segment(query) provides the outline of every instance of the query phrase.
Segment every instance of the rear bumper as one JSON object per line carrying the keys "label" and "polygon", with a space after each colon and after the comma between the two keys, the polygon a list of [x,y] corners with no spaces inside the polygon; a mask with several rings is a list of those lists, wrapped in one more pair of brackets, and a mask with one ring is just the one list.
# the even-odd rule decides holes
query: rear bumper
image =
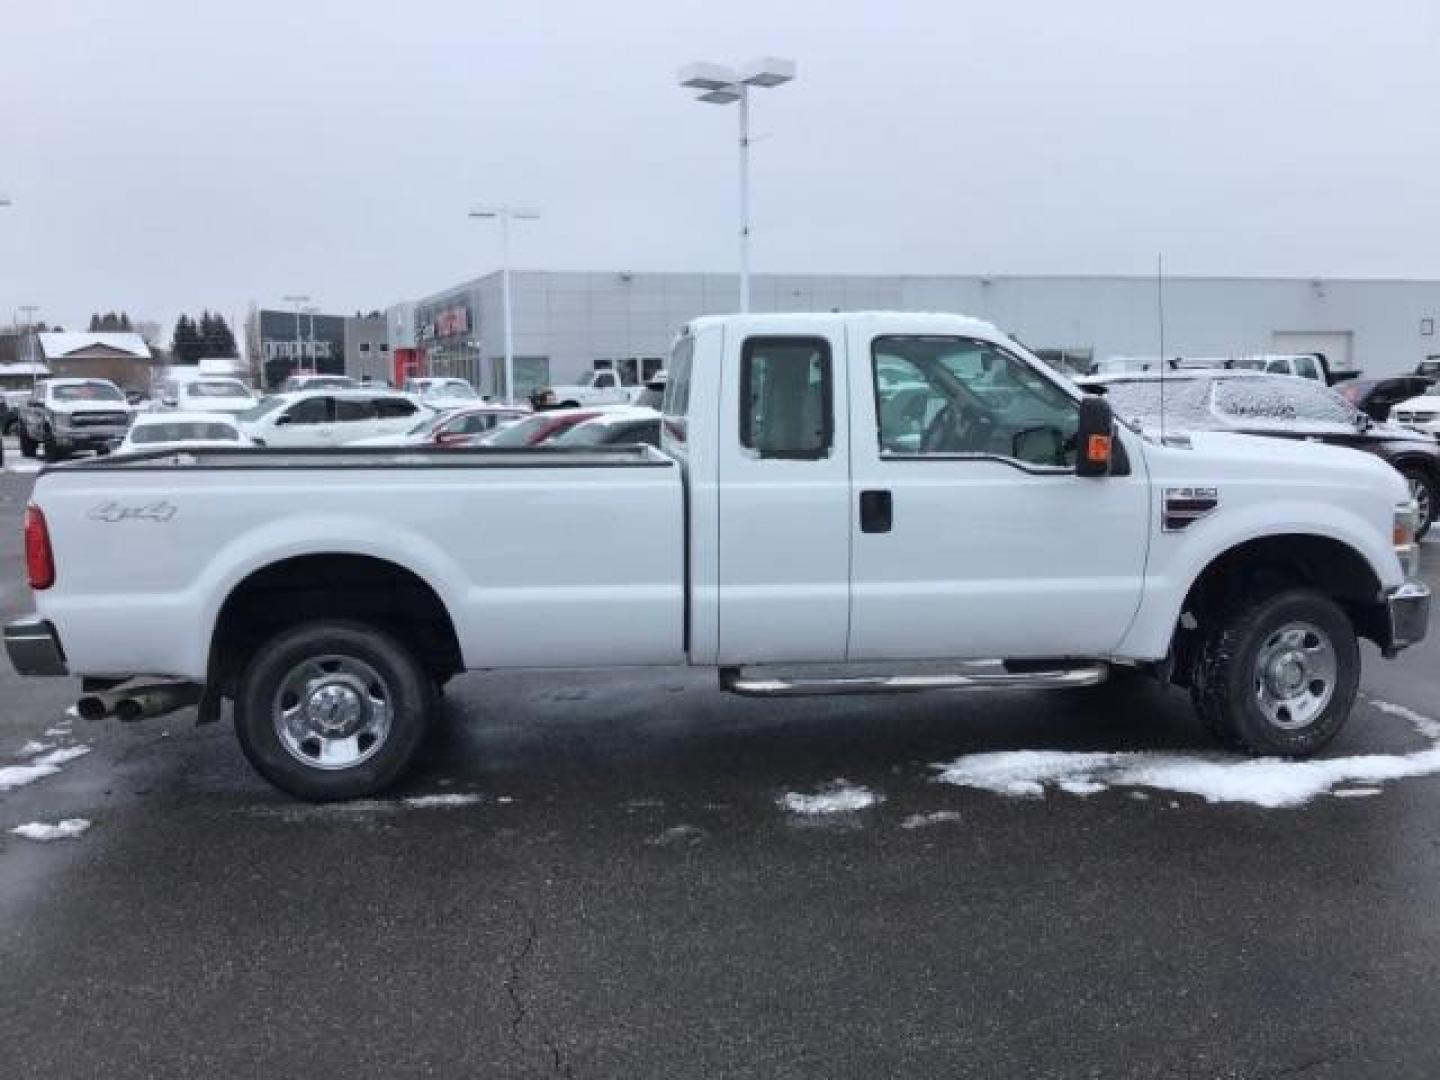
{"label": "rear bumper", "polygon": [[56,677],[69,675],[66,660],[55,629],[49,621],[33,616],[7,624],[4,629],[4,644],[12,665],[19,675],[35,677]]}
{"label": "rear bumper", "polygon": [[1388,655],[1424,640],[1428,631],[1431,593],[1427,585],[1417,580],[1409,580],[1388,594],[1386,600],[1388,614],[1389,642],[1385,648]]}

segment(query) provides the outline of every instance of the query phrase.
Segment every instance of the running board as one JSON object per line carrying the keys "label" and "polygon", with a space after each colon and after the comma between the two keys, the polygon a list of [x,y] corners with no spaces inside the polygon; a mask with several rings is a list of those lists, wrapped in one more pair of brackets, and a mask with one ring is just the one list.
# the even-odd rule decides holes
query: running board
{"label": "running board", "polygon": [[1102,663],[1083,666],[1029,671],[964,674],[843,676],[835,677],[745,677],[741,669],[732,667],[720,669],[720,686],[723,691],[743,696],[766,697],[787,697],[856,694],[910,693],[940,690],[1059,689],[1095,686],[1105,681],[1109,672],[1108,665]]}

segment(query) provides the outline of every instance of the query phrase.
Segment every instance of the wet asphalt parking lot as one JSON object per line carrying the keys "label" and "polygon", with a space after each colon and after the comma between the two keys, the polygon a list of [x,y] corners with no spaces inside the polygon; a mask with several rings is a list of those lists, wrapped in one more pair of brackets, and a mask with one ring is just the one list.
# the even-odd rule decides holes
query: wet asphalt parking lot
{"label": "wet asphalt parking lot", "polygon": [[[77,685],[67,680],[22,680],[0,669],[0,767],[22,767],[67,746],[89,748],[52,774],[0,794],[0,1076],[17,1077],[1432,1077],[1440,1073],[1440,776],[1338,785],[1298,807],[1268,808],[1132,784],[1076,795],[1048,783],[1038,798],[942,783],[936,765],[981,752],[1155,750],[1207,762],[1214,753],[1182,695],[1143,686],[1080,692],[767,702],[723,697],[703,672],[473,675],[454,681],[421,765],[396,793],[360,804],[316,807],[288,800],[248,771],[226,723],[196,729],[192,710],[130,726],[67,718]],[[1326,758],[1421,762],[1435,742],[1422,718],[1440,715],[1440,642],[1433,640],[1387,665],[1367,645],[1363,703]],[[17,530],[32,476],[0,476],[0,615],[28,611]],[[838,778],[876,801],[848,812],[805,815],[785,796],[821,793]],[[38,843],[9,830],[74,817],[93,823],[79,838]],[[1440,544],[1427,545],[1425,575],[1440,586]]]}

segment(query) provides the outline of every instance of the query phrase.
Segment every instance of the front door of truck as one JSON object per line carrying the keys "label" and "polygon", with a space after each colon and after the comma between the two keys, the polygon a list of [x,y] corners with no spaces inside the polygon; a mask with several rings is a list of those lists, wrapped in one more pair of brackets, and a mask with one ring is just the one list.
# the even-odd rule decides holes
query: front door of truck
{"label": "front door of truck", "polygon": [[813,324],[797,318],[784,333],[746,334],[743,322],[725,332],[720,401],[718,480],[719,664],[843,660],[849,608],[850,570],[848,425],[844,337],[818,318]]}
{"label": "front door of truck", "polygon": [[986,341],[956,336],[881,334],[857,325],[850,332],[853,583],[848,655],[851,660],[914,658],[1045,658],[1102,656],[1119,643],[1139,604],[1150,528],[1148,484],[1138,449],[1129,455],[1129,475],[1082,479],[1073,473],[1078,406],[1073,393],[1011,351]]}

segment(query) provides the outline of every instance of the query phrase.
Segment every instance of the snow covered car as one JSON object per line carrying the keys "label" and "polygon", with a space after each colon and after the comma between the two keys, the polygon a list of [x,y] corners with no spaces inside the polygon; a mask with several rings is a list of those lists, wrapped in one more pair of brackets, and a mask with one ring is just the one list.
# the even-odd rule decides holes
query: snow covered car
{"label": "snow covered car", "polygon": [[553,409],[535,413],[481,438],[480,445],[501,448],[517,448],[541,445],[557,437],[574,426],[601,414],[601,410],[593,409]]}
{"label": "snow covered car", "polygon": [[1339,393],[1312,380],[1233,369],[1209,370],[1184,369],[1165,374],[1153,373],[1087,377],[1078,381],[1084,386],[1104,389],[1117,415],[1138,422],[1148,433],[1161,433],[1161,404],[1163,399],[1165,434],[1199,431],[1225,431],[1342,446],[1371,453],[1392,465],[1405,479],[1420,510],[1419,536],[1429,530],[1440,502],[1440,447],[1435,440],[1390,423],[1376,423]]}
{"label": "snow covered car", "polygon": [[531,413],[528,409],[492,404],[482,404],[435,415],[428,415],[409,430],[401,434],[381,435],[352,441],[346,445],[363,447],[440,446],[463,446],[476,445],[483,436],[504,426],[529,417]]}
{"label": "snow covered car", "polygon": [[441,413],[479,403],[483,400],[467,380],[453,377],[414,377],[406,380],[402,390],[416,396],[429,408]]}
{"label": "snow covered car", "polygon": [[1393,406],[1391,410],[1391,420],[1395,423],[1434,439],[1440,436],[1440,392],[1433,388],[1425,393],[1408,399]]}
{"label": "snow covered car", "polygon": [[115,448],[118,454],[168,450],[228,448],[254,446],[253,442],[243,434],[237,422],[229,416],[214,413],[166,411],[139,415]]}
{"label": "snow covered car", "polygon": [[593,447],[644,444],[659,448],[661,415],[656,409],[642,407],[607,411],[582,422],[547,440],[543,445],[559,447]]}
{"label": "snow covered car", "polygon": [[257,398],[242,380],[228,377],[206,377],[186,380],[171,380],[162,384],[160,401],[163,408],[189,412],[217,413],[235,415],[247,411],[255,406]]}
{"label": "snow covered car", "polygon": [[251,410],[239,416],[243,431],[259,445],[280,448],[318,448],[340,446],[369,437],[406,433],[420,420],[434,415],[412,396],[391,390],[337,389],[333,390],[310,390],[266,398]]}

